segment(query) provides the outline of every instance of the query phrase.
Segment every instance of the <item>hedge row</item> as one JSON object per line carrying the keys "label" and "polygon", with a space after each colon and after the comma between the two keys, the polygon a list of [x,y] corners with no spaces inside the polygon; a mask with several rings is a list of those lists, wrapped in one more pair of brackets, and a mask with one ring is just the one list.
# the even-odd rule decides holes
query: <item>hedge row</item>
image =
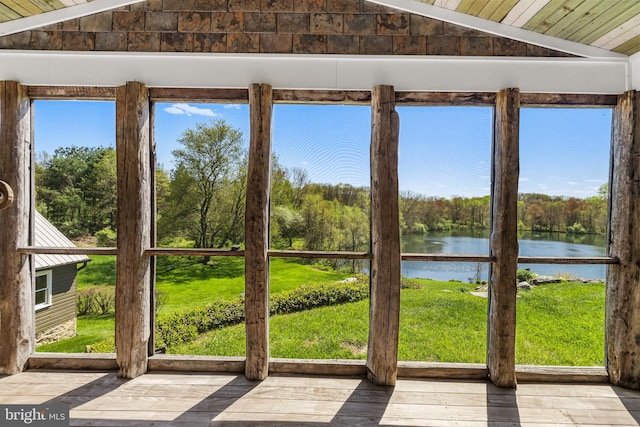
{"label": "hedge row", "polygon": [[[212,330],[244,322],[244,297],[233,300],[222,300],[199,307],[178,311],[158,317],[156,327],[156,347],[169,347],[194,340],[198,335]],[[307,284],[293,290],[272,295],[269,302],[271,315],[292,313],[319,307],[358,301],[368,298],[369,294],[369,285],[368,276],[361,275],[354,279],[337,283]]]}

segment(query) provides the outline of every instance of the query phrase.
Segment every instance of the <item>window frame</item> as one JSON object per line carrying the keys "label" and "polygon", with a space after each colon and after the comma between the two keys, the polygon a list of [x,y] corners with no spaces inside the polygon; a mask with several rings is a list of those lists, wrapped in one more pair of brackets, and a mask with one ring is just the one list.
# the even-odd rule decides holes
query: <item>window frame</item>
{"label": "window frame", "polygon": [[[53,305],[53,301],[52,300],[53,294],[52,290],[53,286],[53,269],[42,270],[36,271],[34,278],[34,308],[36,312],[42,309],[49,307]],[[46,277],[46,288],[40,289],[37,288],[37,281],[39,277]],[[36,295],[43,290],[45,291],[45,302],[38,304],[36,302]]]}
{"label": "window frame", "polygon": [[[396,91],[390,98],[397,105],[463,106],[496,105],[497,94],[491,91],[481,92],[448,92]],[[220,100],[235,102],[247,102],[248,89],[174,88],[147,87],[147,95],[152,115],[154,101],[167,100],[179,100],[214,102]],[[371,91],[321,90],[299,90],[273,89],[272,105],[279,102],[320,103],[372,103]],[[443,368],[467,378],[486,378],[487,374],[495,372],[497,376],[516,374],[511,364],[502,368],[495,363],[509,359],[496,353],[493,358],[488,358],[486,367],[470,366],[458,367],[423,364],[409,366],[396,362],[392,367],[399,373],[410,376],[437,375]],[[524,93],[520,95],[517,108],[510,107],[511,114],[521,106],[615,106],[620,95],[537,93]],[[251,360],[248,356],[244,362],[224,360],[199,361],[198,366],[210,369],[238,372],[244,369],[246,377],[251,378],[257,364],[266,364],[274,372],[299,372],[308,370],[304,360],[280,361],[256,353]],[[41,98],[70,99],[114,99],[116,92],[116,87],[100,88],[84,86],[50,87],[26,86],[30,100]],[[245,251],[157,248],[153,239],[155,233],[153,221],[151,227],[152,244],[144,249],[142,256],[150,258],[152,268],[156,256],[183,255],[245,256]],[[28,246],[17,248],[20,254],[44,254],[57,253],[95,255],[122,255],[121,248],[71,248],[57,249]],[[350,259],[373,259],[373,252],[351,253],[304,252],[267,250],[263,254],[265,258],[274,257],[334,258]],[[501,263],[494,253],[485,257],[420,254],[400,254],[402,260],[458,261]],[[317,366],[317,372],[362,375],[370,365],[346,363],[328,364]],[[153,356],[152,335],[147,358],[151,369],[179,369],[201,359],[195,357],[182,363]],[[517,262],[562,264],[567,262],[567,258],[541,257],[518,257]],[[578,263],[587,264],[620,264],[618,257],[614,256],[582,258]],[[497,311],[489,323],[489,327],[509,323],[508,316]],[[155,317],[152,313],[149,324],[134,325],[154,328]],[[488,349],[500,347],[500,343],[488,342]],[[371,307],[370,314],[384,312],[379,308]],[[589,375],[603,375],[600,368]],[[149,161],[154,155],[152,145],[149,155]],[[128,303],[129,309],[136,308],[135,304]],[[131,123],[134,116],[129,113],[128,119]],[[130,240],[136,240],[141,236],[131,236]],[[509,385],[495,379],[496,384]],[[527,378],[538,378],[534,375],[528,374]],[[263,309],[265,305],[251,309]],[[610,188],[610,192],[615,194],[615,189]],[[497,202],[492,197],[492,206]],[[116,321],[116,335],[119,328]],[[265,103],[264,108],[270,107]]]}

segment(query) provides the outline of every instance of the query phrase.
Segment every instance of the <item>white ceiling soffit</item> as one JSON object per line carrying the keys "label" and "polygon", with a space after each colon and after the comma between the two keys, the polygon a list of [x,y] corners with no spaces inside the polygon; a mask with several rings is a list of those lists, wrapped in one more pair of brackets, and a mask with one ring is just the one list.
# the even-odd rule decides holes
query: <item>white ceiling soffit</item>
{"label": "white ceiling soffit", "polygon": [[[372,3],[394,8],[417,14],[499,36],[579,56],[591,58],[629,58],[627,56],[601,48],[574,42],[508,25],[469,15],[445,8],[454,6],[458,0],[436,0],[438,5],[442,3],[443,7],[434,6],[414,0],[366,0]],[[509,19],[518,19],[524,14],[523,20],[527,14],[535,11],[517,11],[519,15]]]}
{"label": "white ceiling soffit", "polygon": [[495,92],[508,87],[518,87],[524,92],[618,94],[630,89],[632,82],[629,72],[629,59],[553,58],[469,57],[410,57],[327,55],[225,54],[215,54],[74,52],[0,51],[0,80],[16,80],[26,85],[116,86],[135,80],[143,82],[150,87],[216,87],[245,88],[254,83],[268,83],[277,89],[340,90],[369,90],[379,84],[393,85],[396,90],[482,92]]}
{"label": "white ceiling soffit", "polygon": [[139,3],[146,0],[94,0],[89,2],[66,7],[56,10],[35,15],[23,18],[0,23],[0,36],[4,36],[45,26],[101,12],[136,3]]}

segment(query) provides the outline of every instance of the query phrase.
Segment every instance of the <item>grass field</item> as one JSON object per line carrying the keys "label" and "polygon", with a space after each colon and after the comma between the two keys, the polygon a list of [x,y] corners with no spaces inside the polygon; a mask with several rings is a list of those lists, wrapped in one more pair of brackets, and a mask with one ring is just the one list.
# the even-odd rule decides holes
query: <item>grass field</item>
{"label": "grass field", "polygon": [[[517,303],[517,364],[579,366],[602,366],[604,362],[604,284],[567,283],[541,286],[520,294]],[[399,360],[471,363],[484,363],[486,359],[487,300],[464,291],[460,283],[424,281],[425,289],[404,289],[401,294],[401,309],[399,347]],[[272,357],[323,359],[365,359],[368,330],[368,300],[360,302],[321,308],[293,314],[272,317],[270,321],[270,349]],[[197,341],[170,349],[174,353],[183,354],[243,356],[245,352],[244,325],[238,325],[202,334]]]}
{"label": "grass field", "polygon": [[[519,292],[517,302],[516,363],[523,364],[585,366],[604,365],[604,285],[564,282],[536,287],[529,291]],[[399,346],[399,360],[474,363],[485,363],[487,318],[487,299],[470,294],[473,285],[456,282],[439,282],[418,279],[421,289],[402,289]],[[320,359],[365,359],[368,334],[368,300],[326,307],[285,315],[273,316],[270,321],[270,349],[272,357]],[[205,304],[219,298],[237,297],[244,291],[244,267],[242,258],[221,257],[213,259],[211,265],[204,265],[191,258],[174,258],[171,263],[159,262],[157,284],[162,296],[161,314],[185,307]],[[292,259],[272,259],[271,264],[271,293],[293,289],[305,283],[338,281],[348,277],[347,273],[300,263]],[[245,352],[244,325],[236,325],[201,335],[196,341],[168,349],[169,353],[242,356]],[[87,345],[114,337],[113,315],[78,317],[78,337],[38,347],[38,351],[83,352]],[[101,284],[106,285],[115,283],[114,257],[94,257],[94,261],[78,277],[78,288]]]}

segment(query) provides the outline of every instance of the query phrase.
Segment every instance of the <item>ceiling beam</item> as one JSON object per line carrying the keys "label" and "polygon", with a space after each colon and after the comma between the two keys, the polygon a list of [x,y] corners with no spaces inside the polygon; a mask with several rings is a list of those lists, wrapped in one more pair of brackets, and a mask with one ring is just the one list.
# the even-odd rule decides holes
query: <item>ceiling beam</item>
{"label": "ceiling beam", "polygon": [[590,46],[527,30],[480,18],[444,8],[434,6],[415,0],[366,0],[370,2],[424,16],[473,29],[483,32],[567,53],[588,58],[628,58],[628,56],[597,47]]}
{"label": "ceiling beam", "polygon": [[89,2],[75,5],[18,19],[0,23],[0,36],[4,36],[29,30],[93,14],[144,1],[145,0],[95,0]]}

